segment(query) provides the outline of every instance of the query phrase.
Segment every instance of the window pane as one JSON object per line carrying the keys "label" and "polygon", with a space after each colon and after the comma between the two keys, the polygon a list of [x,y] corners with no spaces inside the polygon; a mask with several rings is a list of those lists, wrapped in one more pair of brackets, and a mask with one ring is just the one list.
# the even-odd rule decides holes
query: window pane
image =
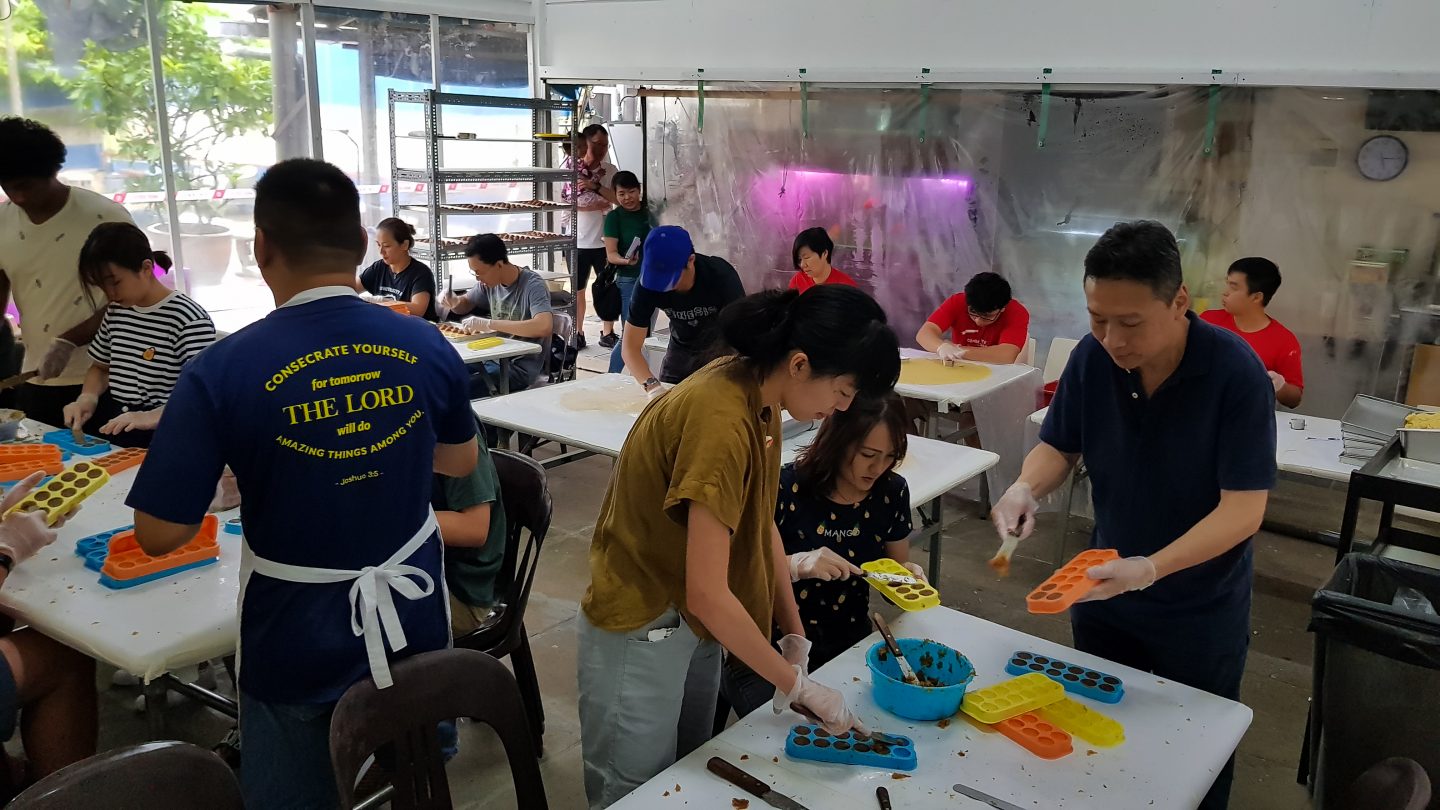
{"label": "window pane", "polygon": [[220,311],[267,304],[271,300],[253,259],[253,186],[263,170],[280,158],[308,154],[309,146],[298,13],[273,7],[167,2],[161,6],[164,23],[165,83],[175,187],[179,204],[183,253],[190,294],[209,309]]}
{"label": "window pane", "polygon": [[5,113],[29,117],[51,127],[67,145],[67,159],[60,178],[67,183],[118,196],[142,227],[163,218],[163,182],[153,144],[157,142],[150,57],[141,2],[130,0],[94,6],[85,14],[76,14],[62,0],[12,0],[13,14],[0,25],[7,56],[0,64],[6,90]]}

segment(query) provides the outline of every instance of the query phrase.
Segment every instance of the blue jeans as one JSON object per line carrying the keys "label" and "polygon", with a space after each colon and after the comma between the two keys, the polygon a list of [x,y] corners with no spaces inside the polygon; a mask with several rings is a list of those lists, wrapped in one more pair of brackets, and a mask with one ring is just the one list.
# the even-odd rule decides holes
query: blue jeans
{"label": "blue jeans", "polygon": [[335,704],[292,704],[264,702],[241,691],[240,696],[242,747],[241,785],[246,807],[280,810],[328,810],[339,807],[329,748],[330,722]]}
{"label": "blue jeans", "polygon": [[[621,303],[621,317],[622,331],[620,340],[624,340],[623,331],[628,331],[630,305],[634,290],[638,285],[638,275],[636,276],[617,276],[616,283],[620,293]],[[608,370],[611,374],[625,371],[622,355],[622,343],[617,342],[613,349]],[[653,318],[651,326],[653,330]]]}

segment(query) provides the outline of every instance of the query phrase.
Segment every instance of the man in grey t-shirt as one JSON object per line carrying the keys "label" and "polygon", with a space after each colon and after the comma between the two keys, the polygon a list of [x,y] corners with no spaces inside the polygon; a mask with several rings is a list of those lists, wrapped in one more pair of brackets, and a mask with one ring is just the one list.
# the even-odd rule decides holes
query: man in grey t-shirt
{"label": "man in grey t-shirt", "polygon": [[[495,234],[481,234],[470,237],[465,250],[467,262],[478,283],[464,295],[448,294],[442,303],[450,314],[467,316],[461,324],[469,333],[495,332],[542,345],[542,352],[517,358],[512,361],[508,383],[510,391],[524,390],[533,382],[544,366],[546,353],[553,331],[553,319],[549,291],[542,279],[532,271],[509,263],[504,243]],[[499,390],[500,364],[494,360],[484,363],[484,372],[472,387],[471,394],[474,399],[488,396]],[[470,315],[476,311],[487,314],[483,316]]]}

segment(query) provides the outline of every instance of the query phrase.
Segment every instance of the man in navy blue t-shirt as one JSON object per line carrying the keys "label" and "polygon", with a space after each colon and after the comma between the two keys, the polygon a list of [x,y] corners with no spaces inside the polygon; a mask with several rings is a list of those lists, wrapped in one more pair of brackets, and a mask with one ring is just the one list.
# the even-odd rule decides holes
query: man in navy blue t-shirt
{"label": "man in navy blue t-shirt", "polygon": [[[1100,238],[1085,258],[1084,286],[1092,331],[1072,353],[1041,431],[1041,442],[1027,457],[1020,477],[997,503],[991,515],[1002,538],[1031,533],[1039,498],[1060,487],[1082,456],[1091,477],[1096,521],[1091,547],[1117,549],[1122,559],[1091,568],[1088,576],[1102,581],[1070,612],[1076,648],[1231,699],[1238,699],[1248,643],[1253,562],[1250,539],[1261,524],[1269,492],[1276,480],[1274,388],[1255,353],[1237,336],[1191,315],[1175,238],[1161,223],[1142,221],[1116,224]],[[1201,808],[1225,808],[1233,775],[1233,757],[1213,784]]]}
{"label": "man in navy blue t-shirt", "polygon": [[268,317],[213,345],[185,367],[127,502],[135,511],[136,539],[149,554],[162,554],[186,543],[198,529],[225,465],[233,469],[243,500],[240,698],[244,755],[241,778],[247,806],[329,808],[337,805],[329,754],[329,720],[335,703],[352,684],[372,675],[381,688],[391,685],[387,660],[447,646],[449,637],[441,559],[443,550],[430,505],[432,473],[466,476],[477,461],[474,422],[467,408],[467,376],[459,357],[431,324],[364,303],[353,292],[353,269],[366,250],[356,187],[341,171],[321,161],[293,160],[274,165],[255,186],[255,257],[279,307]]}

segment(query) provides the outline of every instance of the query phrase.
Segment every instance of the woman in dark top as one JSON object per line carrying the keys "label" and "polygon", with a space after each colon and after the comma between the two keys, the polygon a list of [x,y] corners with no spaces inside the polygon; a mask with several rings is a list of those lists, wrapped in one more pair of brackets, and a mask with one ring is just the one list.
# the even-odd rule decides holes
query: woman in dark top
{"label": "woman in dark top", "polygon": [[410,314],[432,321],[438,320],[435,307],[436,291],[435,277],[430,267],[410,257],[410,251],[414,244],[415,229],[404,221],[393,217],[382,220],[377,227],[376,244],[382,258],[362,271],[356,283],[356,290],[376,296],[387,296],[409,304]]}
{"label": "woman in dark top", "polygon": [[[869,586],[861,576],[860,564],[887,557],[902,563],[917,578],[924,579],[921,567],[909,561],[909,537],[912,525],[908,485],[894,469],[903,459],[907,446],[907,421],[903,399],[892,393],[868,407],[858,403],[827,418],[813,442],[794,462],[782,467],[775,519],[789,562],[791,578],[806,638],[810,641],[809,668],[815,670],[871,633],[868,615]],[[741,717],[773,698],[773,689],[736,659],[726,658],[722,692]]]}

